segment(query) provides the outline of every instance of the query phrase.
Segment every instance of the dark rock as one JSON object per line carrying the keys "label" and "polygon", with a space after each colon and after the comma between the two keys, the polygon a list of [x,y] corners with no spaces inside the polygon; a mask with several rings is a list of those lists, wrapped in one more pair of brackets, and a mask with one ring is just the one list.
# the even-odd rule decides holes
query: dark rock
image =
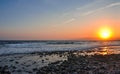
{"label": "dark rock", "polygon": [[14,69],[16,69],[16,67],[14,66],[11,67]]}
{"label": "dark rock", "polygon": [[13,62],[11,61],[15,61],[12,59],[10,60],[9,61]]}
{"label": "dark rock", "polygon": [[44,63],[44,60],[42,60],[42,63]]}
{"label": "dark rock", "polygon": [[17,72],[21,72],[20,68],[18,71],[17,69]]}
{"label": "dark rock", "polygon": [[16,61],[15,63],[17,64],[20,63]]}
{"label": "dark rock", "polygon": [[37,68],[33,68],[33,71],[37,71],[38,69]]}

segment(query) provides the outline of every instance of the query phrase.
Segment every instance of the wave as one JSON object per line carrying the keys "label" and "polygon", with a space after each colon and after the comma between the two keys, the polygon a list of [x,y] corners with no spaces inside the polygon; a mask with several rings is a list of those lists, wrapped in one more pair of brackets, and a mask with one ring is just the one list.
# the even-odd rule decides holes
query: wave
{"label": "wave", "polygon": [[3,43],[5,44],[1,43],[0,46],[0,55],[12,54],[23,53],[29,53],[38,52],[42,52],[49,51],[47,52],[54,51],[65,51],[80,50],[85,50],[99,47],[108,46],[120,46],[120,41],[109,41],[105,42],[97,41],[50,41],[34,42],[36,41],[32,42],[31,41],[29,42],[18,42],[12,43],[14,42]]}

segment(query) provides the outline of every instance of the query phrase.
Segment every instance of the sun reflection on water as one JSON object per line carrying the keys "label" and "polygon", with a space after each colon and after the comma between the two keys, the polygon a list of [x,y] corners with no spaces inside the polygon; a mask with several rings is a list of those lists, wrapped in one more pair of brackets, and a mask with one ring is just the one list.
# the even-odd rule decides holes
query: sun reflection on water
{"label": "sun reflection on water", "polygon": [[112,53],[113,52],[110,52],[108,47],[104,47],[100,50],[99,50],[97,54],[106,55],[108,55]]}
{"label": "sun reflection on water", "polygon": [[80,51],[79,53],[79,51],[77,52],[72,53],[76,55],[76,56],[83,55],[81,56],[89,55],[87,56],[94,55],[105,55],[103,56],[107,55],[116,54],[120,54],[120,46],[108,46],[104,47],[101,47],[88,50],[83,51],[85,50],[81,51],[83,52]]}

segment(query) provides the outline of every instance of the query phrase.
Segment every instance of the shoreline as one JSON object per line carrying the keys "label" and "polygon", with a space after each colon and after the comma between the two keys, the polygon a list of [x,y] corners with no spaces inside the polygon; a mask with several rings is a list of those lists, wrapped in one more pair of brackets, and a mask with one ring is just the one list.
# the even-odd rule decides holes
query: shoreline
{"label": "shoreline", "polygon": [[[120,52],[120,48],[119,46],[112,46],[110,47],[100,47],[92,49],[84,50],[79,50],[81,51],[76,50],[70,51],[66,51],[42,52],[37,52],[26,54],[18,54],[10,55],[0,56],[0,73],[4,73],[11,74],[9,73],[16,74],[50,74],[78,74],[82,72],[82,74],[94,74],[98,73],[107,74],[115,74],[113,73],[119,74],[120,72],[120,53],[115,54],[116,52]],[[108,73],[109,70],[112,73]],[[111,67],[112,69],[107,69]],[[74,70],[70,70],[73,68],[74,68]],[[117,50],[118,48],[119,50]],[[113,51],[114,49],[115,51]],[[104,61],[105,60],[107,61]],[[98,71],[95,71],[96,70]]]}
{"label": "shoreline", "polygon": [[70,51],[68,52],[75,51],[85,51],[83,50],[87,51],[95,48],[106,47],[120,47],[120,45],[119,44],[116,44],[112,45],[101,45],[89,47],[83,48],[79,48],[81,47],[77,48],[77,47],[73,49],[69,49],[61,50],[48,50],[36,51],[32,52],[34,51],[28,52],[26,52],[22,53],[24,52],[18,53],[20,52],[16,53],[17,52],[13,53],[6,53],[0,54],[0,56],[6,56],[10,55],[23,54],[28,54],[41,53],[46,53],[59,52],[66,52]]}

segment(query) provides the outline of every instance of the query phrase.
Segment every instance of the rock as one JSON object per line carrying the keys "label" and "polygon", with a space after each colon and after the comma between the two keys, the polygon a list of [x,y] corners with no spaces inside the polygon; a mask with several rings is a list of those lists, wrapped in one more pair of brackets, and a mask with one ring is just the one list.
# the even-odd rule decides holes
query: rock
{"label": "rock", "polygon": [[120,74],[120,70],[116,71],[115,70],[115,74]]}
{"label": "rock", "polygon": [[16,69],[16,67],[14,66],[11,67],[14,69]]}
{"label": "rock", "polygon": [[16,61],[15,63],[17,64],[20,63]]}
{"label": "rock", "polygon": [[38,69],[37,68],[33,68],[33,71],[37,71]]}
{"label": "rock", "polygon": [[44,63],[44,60],[42,60],[42,63]]}
{"label": "rock", "polygon": [[73,72],[73,74],[79,74],[77,72]]}
{"label": "rock", "polygon": [[20,68],[18,71],[17,69],[17,72],[21,72]]}
{"label": "rock", "polygon": [[10,60],[9,61],[13,62],[11,61],[15,61],[12,59]]}

